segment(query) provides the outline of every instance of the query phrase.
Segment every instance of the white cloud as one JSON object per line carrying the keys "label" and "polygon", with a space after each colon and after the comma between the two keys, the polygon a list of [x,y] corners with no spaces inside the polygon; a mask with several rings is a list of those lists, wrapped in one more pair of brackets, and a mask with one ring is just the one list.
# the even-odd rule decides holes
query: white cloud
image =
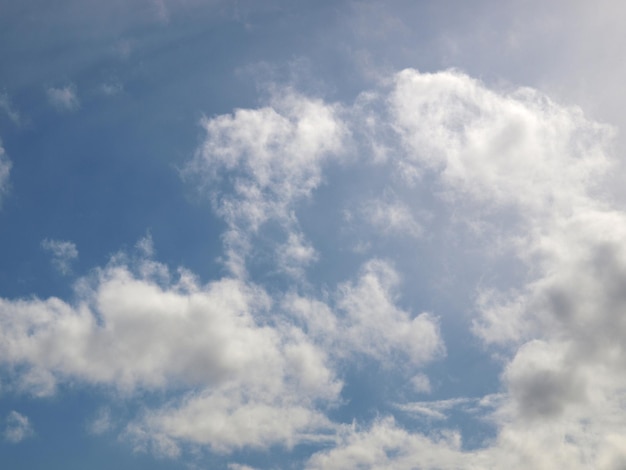
{"label": "white cloud", "polygon": [[112,418],[110,409],[106,408],[101,408],[98,412],[96,416],[87,424],[87,428],[90,433],[96,435],[100,435],[110,431],[113,427]]}
{"label": "white cloud", "polygon": [[[458,71],[427,74],[405,69],[385,87],[349,108],[303,97],[289,90],[266,107],[203,120],[206,138],[185,174],[199,177],[211,193],[214,210],[228,223],[223,242],[232,276],[203,285],[184,270],[177,276],[152,259],[113,263],[79,282],[77,300],[71,304],[58,299],[0,300],[0,357],[7,366],[19,365],[18,385],[37,394],[50,393],[58,381],[68,380],[107,385],[129,393],[139,389],[180,391],[167,404],[147,409],[126,426],[125,435],[137,447],[176,457],[185,443],[204,445],[219,453],[312,441],[337,444],[311,457],[309,468],[410,468],[613,469],[623,463],[626,323],[622,319],[626,301],[626,216],[599,197],[602,181],[611,164],[608,151],[613,129],[587,120],[578,109],[560,106],[534,91],[495,92]],[[313,292],[297,282],[271,295],[248,279],[247,266],[257,236],[270,222],[280,229],[279,241],[270,247],[271,266],[306,280],[304,267],[322,255],[307,238],[298,218],[298,204],[322,185],[324,167],[334,160],[374,168],[381,194],[360,198],[365,183],[347,188],[359,193],[351,200],[375,228],[406,232],[423,206],[417,195],[426,192],[439,211],[437,223],[421,229],[471,236],[440,240],[458,259],[458,267],[482,262],[473,272],[495,266],[499,279],[464,281],[476,287],[474,304],[465,299],[476,335],[488,347],[496,347],[503,367],[498,397],[397,403],[394,412],[425,416],[445,425],[448,411],[457,406],[493,422],[497,435],[477,450],[463,450],[460,432],[445,429],[424,434],[405,430],[389,417],[366,426],[342,427],[328,420],[326,409],[338,403],[342,385],[335,371],[366,356],[404,374],[416,393],[429,392],[431,383],[419,369],[445,352],[437,316],[401,307],[403,273],[389,261],[372,258],[348,281]],[[353,163],[347,155],[354,149],[374,152]],[[154,254],[148,237],[138,245],[145,257]],[[365,133],[353,128],[366,120],[372,125]],[[504,276],[511,265],[521,272],[516,276]]]}
{"label": "white cloud", "polygon": [[322,177],[322,167],[326,161],[342,155],[347,132],[339,116],[340,107],[290,92],[275,98],[269,106],[255,110],[239,109],[234,114],[202,119],[201,124],[207,135],[195,158],[185,171],[188,176],[199,176],[203,184],[222,188],[211,195],[217,213],[225,219],[230,229],[224,236],[227,252],[227,264],[233,272],[242,275],[245,271],[245,258],[249,250],[250,239],[263,224],[271,220],[278,222],[287,233],[288,239],[299,235],[293,213],[294,204],[310,195],[320,184]]}
{"label": "white cloud", "polygon": [[486,207],[512,205],[520,209],[524,215],[557,211],[570,211],[582,202],[580,197],[607,170],[606,145],[614,129],[586,120],[579,109],[562,107],[531,89],[521,89],[509,94],[499,94],[486,88],[479,82],[457,72],[426,74],[411,70],[405,70],[396,75],[394,88],[389,101],[394,125],[402,138],[407,151],[402,157],[410,164],[434,172],[449,192],[457,198],[469,197]]}
{"label": "white cloud", "polygon": [[75,243],[68,241],[44,239],[41,243],[41,247],[52,254],[52,262],[55,268],[62,274],[66,275],[71,272],[71,262],[78,258],[78,252]]}
{"label": "white cloud", "polygon": [[228,466],[228,470],[254,470],[256,469],[247,465],[243,465],[234,463],[230,463]]}
{"label": "white cloud", "polygon": [[422,393],[431,393],[432,387],[429,378],[425,374],[419,373],[414,376],[411,380],[411,383],[415,391]]}
{"label": "white cloud", "polygon": [[[316,454],[309,463],[311,468],[502,468],[618,468],[625,457],[619,445],[623,438],[625,392],[623,345],[626,335],[621,318],[625,303],[624,289],[626,274],[626,217],[600,198],[600,187],[610,166],[609,151],[613,129],[586,120],[579,109],[561,107],[530,89],[498,94],[457,71],[425,75],[409,69],[397,75],[387,102],[391,116],[391,125],[401,137],[402,151],[390,152],[376,164],[394,164],[403,172],[408,167],[428,185],[451,214],[447,223],[454,227],[461,223],[480,228],[475,235],[484,236],[486,230],[510,248],[505,255],[485,244],[481,247],[488,257],[513,255],[528,267],[521,283],[503,287],[483,285],[479,290],[475,330],[486,342],[506,345],[512,351],[502,376],[505,393],[499,396],[493,412],[488,415],[498,429],[497,439],[474,451],[462,451],[458,434],[452,441],[404,430],[388,419],[375,423],[371,429],[349,431],[335,449]],[[400,410],[443,421],[450,406],[466,403],[466,400],[398,404]],[[357,295],[346,297],[362,303],[377,290],[365,282],[362,289],[350,287]]]}
{"label": "white cloud", "polygon": [[411,434],[398,426],[392,418],[378,419],[369,429],[345,429],[336,447],[330,450],[317,453],[309,461],[306,468],[327,470],[353,468],[390,469],[413,469],[418,468],[426,470],[463,468],[464,469],[477,469],[482,467],[477,466],[470,457],[460,452],[461,443],[460,434],[452,431],[442,433],[432,438],[419,434]]}
{"label": "white cloud", "polygon": [[4,432],[4,438],[11,443],[18,443],[34,435],[34,431],[28,417],[25,416],[15,411],[11,411],[6,418],[6,424]]}
{"label": "white cloud", "polygon": [[399,353],[413,367],[422,365],[444,355],[445,349],[441,338],[437,318],[427,312],[414,315],[399,308],[395,304],[400,280],[399,275],[388,262],[374,259],[364,265],[356,282],[345,282],[338,287],[332,307],[321,301],[289,294],[282,305],[291,314],[305,323],[308,334],[323,344],[328,344],[327,349],[339,357],[349,358],[358,353],[377,359],[384,364],[398,363],[394,360]]}
{"label": "white cloud", "polygon": [[[143,259],[134,269],[118,262],[96,272],[95,277],[79,280],[77,287],[78,301],[72,305],[55,298],[44,300],[0,300],[0,356],[4,365],[19,366],[13,377],[18,387],[37,395],[53,394],[56,382],[69,380],[114,387],[127,395],[138,389],[199,389],[160,409],[146,410],[145,415],[128,425],[126,433],[139,448],[148,447],[169,455],[178,453],[178,440],[208,444],[218,452],[246,446],[292,445],[329,427],[329,421],[315,408],[336,401],[342,385],[328,366],[325,353],[295,327],[267,323],[271,300],[260,288],[227,278],[202,286],[183,271],[174,282],[166,268],[153,261]],[[92,428],[102,429],[101,422]]]}
{"label": "white cloud", "polygon": [[245,391],[236,388],[218,393],[210,393],[190,397],[173,409],[161,409],[147,414],[140,422],[129,425],[125,434],[134,442],[137,449],[149,450],[174,457],[180,453],[178,442],[207,445],[216,453],[229,453],[236,449],[249,448],[266,449],[274,445],[281,445],[291,449],[295,444],[305,442],[332,441],[334,427],[322,412],[316,410],[304,403],[299,403],[297,396],[293,396],[285,389],[269,403],[253,395],[259,390]]}
{"label": "white cloud", "polygon": [[59,111],[74,111],[80,107],[80,103],[76,91],[76,87],[72,84],[62,87],[57,88],[53,87],[49,87],[46,91],[49,103]]}
{"label": "white cloud", "polygon": [[[522,468],[599,468],[598,452],[608,448],[603,441],[618,432],[622,424],[624,390],[622,345],[626,336],[621,318],[625,300],[623,287],[626,270],[626,217],[600,198],[599,186],[611,164],[608,151],[613,129],[586,120],[579,109],[562,107],[528,89],[505,94],[487,90],[482,84],[458,73],[421,74],[409,70],[398,74],[390,101],[394,123],[403,139],[410,163],[433,173],[443,189],[447,202],[463,208],[462,220],[489,220],[490,226],[528,267],[526,282],[506,288],[481,287],[474,330],[488,343],[501,343],[514,351],[502,377],[508,394],[493,416],[500,427],[496,443],[475,455],[497,467]],[[506,217],[499,208],[507,208]]]}
{"label": "white cloud", "polygon": [[345,328],[342,332],[341,341],[348,343],[348,351],[360,351],[374,357],[384,358],[395,350],[405,353],[410,362],[421,364],[430,361],[443,353],[443,346],[439,333],[437,321],[431,314],[423,313],[413,316],[393,305],[399,282],[398,273],[386,262],[379,260],[372,260],[365,265],[357,282],[343,284],[339,290],[338,308],[345,314]]}
{"label": "white cloud", "polygon": [[295,277],[301,277],[303,274],[303,269],[308,265],[317,260],[318,256],[312,245],[306,241],[301,233],[295,231],[288,234],[287,240],[283,245],[279,245],[276,250],[277,263],[280,269],[285,272],[290,274]]}

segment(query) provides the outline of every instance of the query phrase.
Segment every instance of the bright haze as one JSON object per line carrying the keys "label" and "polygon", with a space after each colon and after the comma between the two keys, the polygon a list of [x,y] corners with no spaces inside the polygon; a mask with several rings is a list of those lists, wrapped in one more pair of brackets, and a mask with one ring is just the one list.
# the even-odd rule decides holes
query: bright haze
{"label": "bright haze", "polygon": [[0,0],[0,467],[14,470],[133,469],[398,469],[623,470],[626,465],[626,179],[625,6],[615,1],[464,1],[112,0]]}

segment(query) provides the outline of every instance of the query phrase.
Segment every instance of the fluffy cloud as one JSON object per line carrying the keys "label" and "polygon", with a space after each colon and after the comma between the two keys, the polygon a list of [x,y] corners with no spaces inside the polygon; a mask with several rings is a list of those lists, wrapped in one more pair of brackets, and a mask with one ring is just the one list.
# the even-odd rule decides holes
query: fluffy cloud
{"label": "fluffy cloud", "polygon": [[49,103],[59,111],[74,111],[80,107],[80,103],[76,91],[76,87],[72,84],[62,87],[57,88],[53,87],[49,87],[46,91]]}
{"label": "fluffy cloud", "polygon": [[[0,356],[20,387],[38,394],[50,393],[58,381],[75,380],[114,387],[128,394],[139,389],[169,390],[171,399],[136,416],[123,431],[136,447],[176,457],[185,444],[208,446],[215,452],[322,441],[330,447],[310,457],[309,468],[585,468],[614,469],[623,464],[626,324],[622,319],[626,301],[626,217],[602,197],[602,181],[611,164],[608,150],[613,129],[587,120],[579,109],[560,106],[532,89],[498,92],[455,70],[428,75],[405,69],[377,91],[361,95],[351,108],[308,98],[287,90],[265,107],[202,120],[206,138],[184,173],[208,190],[215,211],[228,225],[223,237],[229,276],[203,285],[185,270],[176,275],[150,257],[154,251],[148,239],[138,245],[145,257],[134,263],[121,259],[79,281],[75,303],[58,299],[0,300]],[[477,338],[501,359],[502,369],[499,393],[476,399],[461,397],[429,402],[393,402],[394,413],[425,417],[442,425],[428,433],[410,432],[389,416],[368,425],[348,427],[330,421],[328,409],[339,404],[342,387],[339,371],[367,358],[403,374],[413,393],[428,393],[433,387],[421,367],[445,354],[439,320],[449,312],[417,313],[400,303],[409,289],[422,286],[403,284],[406,259],[385,253],[345,264],[361,269],[319,288],[303,268],[325,257],[323,248],[344,241],[328,223],[326,246],[307,237],[300,202],[316,195],[332,161],[360,167],[349,175],[356,179],[331,198],[337,212],[350,206],[365,221],[364,240],[378,233],[405,235],[425,259],[435,238],[463,270],[477,274],[466,297],[453,300],[465,306]],[[465,450],[460,432],[445,428],[447,413],[461,407],[492,423],[497,434],[479,449]],[[266,257],[268,269],[289,273],[288,285],[255,283],[254,257]],[[490,268],[499,275],[494,282],[479,277]],[[416,214],[436,213],[436,221],[420,218]],[[453,288],[440,295],[460,295]]]}
{"label": "fluffy cloud", "polygon": [[[285,230],[288,246],[302,246],[303,241],[293,214],[294,204],[310,195],[321,182],[323,165],[328,160],[342,154],[347,132],[339,115],[340,107],[289,92],[273,100],[270,106],[254,110],[238,109],[234,114],[202,119],[201,124],[206,133],[206,138],[193,161],[186,169],[186,175],[199,176],[204,186],[210,181],[213,188],[212,198],[216,212],[225,219],[231,229],[224,235],[228,257],[227,263],[233,272],[243,274],[245,257],[249,250],[250,238],[269,220],[277,221]],[[312,257],[306,249],[297,251],[295,260],[311,261]]]}
{"label": "fluffy cloud", "polygon": [[77,258],[78,258],[78,251],[75,244],[73,242],[57,240],[44,239],[41,243],[41,247],[52,254],[52,262],[54,266],[60,273],[65,275],[71,273],[71,262]]}
{"label": "fluffy cloud", "polygon": [[525,214],[555,210],[570,211],[582,202],[580,198],[607,168],[606,145],[613,132],[611,128],[586,120],[579,109],[562,107],[532,89],[521,89],[509,94],[500,94],[486,88],[479,82],[457,72],[421,74],[413,70],[406,70],[396,75],[394,89],[388,98],[394,126],[399,133],[407,150],[401,157],[421,171],[432,170],[450,193],[459,197],[469,197],[484,205],[516,206]]}
{"label": "fluffy cloud", "polygon": [[[463,209],[449,218],[449,225],[472,224],[482,228],[474,233],[484,237],[485,230],[509,248],[510,263],[520,259],[527,270],[522,283],[502,287],[482,285],[477,292],[475,331],[487,344],[500,344],[511,351],[501,378],[506,391],[491,417],[498,430],[497,440],[471,453],[430,436],[407,433],[388,420],[374,425],[370,430],[353,431],[336,449],[314,456],[309,463],[314,468],[342,468],[360,466],[371,468],[550,468],[619,468],[624,458],[618,444],[623,438],[624,413],[623,346],[626,333],[623,327],[625,255],[624,251],[625,217],[601,197],[600,185],[609,167],[608,151],[613,129],[586,120],[578,109],[559,106],[531,89],[499,94],[458,72],[423,74],[407,69],[396,76],[387,101],[391,127],[399,134],[403,151],[389,155],[386,161],[400,160],[395,167],[423,179],[447,207]],[[442,418],[444,409],[415,403],[402,406],[403,410]]]}
{"label": "fluffy cloud", "polygon": [[28,417],[25,416],[15,411],[11,411],[6,418],[6,424],[4,434],[4,438],[11,443],[18,443],[34,435],[33,429]]}
{"label": "fluffy cloud", "polygon": [[289,295],[283,305],[296,317],[305,323],[308,332],[320,342],[328,344],[331,351],[340,356],[350,357],[354,354],[363,354],[386,363],[392,360],[399,354],[412,365],[421,365],[443,355],[444,349],[440,335],[437,319],[429,313],[422,313],[415,316],[397,307],[395,302],[400,281],[399,275],[388,262],[376,259],[368,262],[363,266],[357,281],[343,283],[338,288],[334,304],[336,313],[326,304],[318,300]]}
{"label": "fluffy cloud", "polygon": [[77,285],[79,301],[71,305],[59,299],[0,301],[1,355],[3,364],[14,369],[14,380],[21,389],[40,395],[51,394],[59,381],[71,380],[114,387],[127,394],[137,389],[198,389],[200,393],[188,395],[160,410],[146,411],[145,416],[129,426],[127,432],[139,446],[161,442],[157,449],[169,455],[177,451],[176,439],[208,444],[221,451],[248,445],[294,444],[304,435],[330,425],[325,417],[314,409],[318,404],[335,401],[342,385],[327,366],[325,354],[298,329],[287,325],[273,325],[268,315],[272,300],[260,288],[227,278],[202,286],[184,271],[175,282],[166,267],[145,258],[133,268],[117,261],[94,274],[94,279],[81,279]]}

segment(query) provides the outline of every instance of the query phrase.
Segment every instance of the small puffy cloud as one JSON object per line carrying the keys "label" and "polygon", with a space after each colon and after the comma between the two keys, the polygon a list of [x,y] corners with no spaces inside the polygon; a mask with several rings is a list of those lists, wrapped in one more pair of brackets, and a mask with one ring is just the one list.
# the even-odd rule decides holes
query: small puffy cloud
{"label": "small puffy cloud", "polygon": [[11,443],[18,443],[34,435],[34,431],[28,417],[21,414],[16,411],[11,411],[6,418],[6,423],[4,433],[4,438]]}
{"label": "small puffy cloud", "polygon": [[372,260],[364,265],[357,283],[344,283],[339,289],[338,307],[344,314],[345,327],[342,333],[342,341],[349,345],[349,351],[360,351],[373,357],[384,358],[395,350],[404,354],[412,363],[421,364],[430,361],[445,351],[439,332],[439,328],[436,318],[427,312],[414,316],[396,306],[394,301],[400,280],[398,274],[387,262],[380,260]]}
{"label": "small puffy cloud", "polygon": [[80,107],[80,103],[76,91],[76,87],[72,84],[62,87],[57,88],[53,87],[49,87],[46,91],[49,103],[59,111],[74,111]]}
{"label": "small puffy cloud", "polygon": [[309,334],[322,343],[328,344],[328,349],[340,357],[351,357],[355,354],[362,354],[389,364],[398,354],[404,357],[412,366],[420,366],[446,354],[440,333],[437,318],[429,313],[412,314],[397,307],[395,303],[400,282],[400,276],[387,261],[375,259],[364,264],[356,281],[343,283],[337,288],[334,305],[330,306],[321,301],[293,295],[288,295],[285,299],[283,307],[292,315],[305,323]]}
{"label": "small puffy cloud", "polygon": [[78,252],[75,243],[68,241],[44,239],[41,243],[41,247],[46,251],[50,253],[52,257],[52,262],[55,268],[62,274],[66,275],[71,272],[71,262],[78,258]]}

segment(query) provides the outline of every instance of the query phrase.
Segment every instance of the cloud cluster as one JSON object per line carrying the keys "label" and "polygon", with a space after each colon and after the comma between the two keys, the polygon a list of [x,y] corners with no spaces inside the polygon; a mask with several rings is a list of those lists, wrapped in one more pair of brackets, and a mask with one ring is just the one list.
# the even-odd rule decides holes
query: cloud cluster
{"label": "cloud cluster", "polygon": [[[289,89],[275,95],[267,106],[201,120],[205,139],[183,174],[207,190],[215,212],[225,221],[224,248],[229,275],[203,285],[185,269],[176,273],[154,260],[150,239],[138,243],[139,259],[118,258],[76,284],[77,299],[71,303],[58,299],[0,300],[0,357],[20,388],[40,395],[52,393],[57,383],[69,380],[114,388],[128,394],[144,389],[167,391],[170,399],[137,415],[122,431],[136,447],[176,457],[185,444],[205,446],[218,453],[280,445],[289,448],[301,442],[324,442],[328,447],[309,458],[308,468],[595,468],[610,470],[623,467],[626,323],[622,318],[626,303],[626,216],[602,196],[602,182],[610,166],[611,128],[587,120],[579,109],[561,106],[532,89],[498,92],[459,72],[424,73],[404,69],[376,91],[362,94],[351,107],[304,97]],[[368,360],[395,371],[419,394],[434,389],[421,367],[445,355],[439,316],[401,303],[416,285],[400,271],[404,260],[390,252],[358,254],[357,271],[330,285],[311,276],[306,269],[326,255],[320,247],[343,241],[340,229],[328,226],[326,244],[316,245],[302,224],[303,203],[319,195],[333,162],[349,169],[352,180],[332,195],[327,215],[349,224],[354,217],[364,220],[362,238],[407,236],[413,250],[426,250],[439,233],[463,234],[441,240],[460,265],[472,263],[521,271],[491,284],[481,278],[470,281],[473,291],[464,301],[477,338],[503,361],[498,395],[429,402],[396,402],[392,409],[444,423],[426,434],[406,429],[389,415],[368,424],[343,425],[330,420],[328,410],[342,405],[343,370]],[[466,450],[460,431],[445,428],[445,416],[451,408],[471,405],[473,412],[494,424],[498,435],[478,449]],[[268,283],[250,267],[262,257],[268,268],[287,274],[287,285]]]}
{"label": "cloud cluster", "polygon": [[[143,421],[129,427],[128,431],[138,442],[150,429],[152,443],[156,434],[197,440],[219,449],[264,443],[288,442],[294,433],[327,423],[311,406],[318,401],[334,400],[341,386],[327,365],[325,354],[296,329],[267,323],[266,314],[272,302],[262,290],[234,279],[224,279],[205,286],[198,285],[188,274],[181,273],[176,281],[166,281],[167,269],[155,262],[145,261],[134,272],[125,264],[113,264],[99,271],[94,279],[79,281],[79,302],[72,305],[59,299],[0,301],[1,355],[4,364],[15,368],[14,379],[21,389],[40,395],[51,394],[59,381],[74,380],[116,388],[126,394],[138,389],[201,389],[200,393],[187,395],[178,403],[156,412],[147,412]],[[271,433],[266,426],[274,422],[279,426]],[[193,419],[197,421],[197,431],[191,431]]]}
{"label": "cloud cluster", "polygon": [[625,457],[616,442],[621,442],[624,417],[623,345],[626,332],[623,328],[625,259],[623,242],[626,217],[602,198],[599,184],[609,167],[608,152],[613,129],[586,120],[578,109],[561,107],[530,89],[504,94],[494,92],[457,71],[425,75],[409,69],[397,75],[387,101],[393,128],[398,132],[404,152],[395,157],[414,174],[427,176],[446,204],[464,208],[450,223],[483,223],[477,235],[494,234],[527,266],[524,284],[502,288],[480,286],[477,292],[475,331],[487,344],[500,344],[513,351],[501,377],[508,393],[492,416],[499,429],[496,442],[475,452],[463,452],[458,445],[410,434],[411,445],[397,445],[408,438],[389,421],[352,435],[335,449],[311,458],[312,467],[328,468],[364,465],[369,468],[502,468],[587,468],[619,468]]}

